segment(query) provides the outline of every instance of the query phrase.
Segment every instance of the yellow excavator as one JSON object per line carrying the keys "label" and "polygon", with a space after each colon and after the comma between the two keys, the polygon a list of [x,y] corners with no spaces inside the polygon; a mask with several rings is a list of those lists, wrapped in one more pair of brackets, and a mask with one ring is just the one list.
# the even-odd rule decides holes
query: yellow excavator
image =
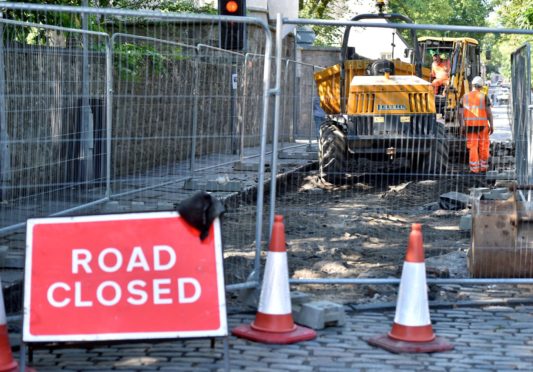
{"label": "yellow excavator", "polygon": [[431,79],[430,75],[432,59],[433,54],[437,54],[442,55],[450,60],[450,73],[449,84],[442,86],[442,90],[436,97],[436,101],[437,111],[443,115],[450,129],[458,130],[454,124],[459,101],[463,95],[471,90],[471,82],[474,77],[482,75],[481,66],[480,49],[478,41],[472,38],[466,37],[418,37],[418,42],[423,58],[423,63],[422,74],[424,79],[430,81]]}
{"label": "yellow excavator", "polygon": [[[449,83],[442,86],[435,98],[436,112],[445,122],[448,139],[449,158],[455,160],[460,163],[464,163],[466,156],[466,138],[461,135],[459,122],[457,116],[460,99],[472,89],[471,82],[474,77],[482,75],[481,53],[478,41],[469,37],[442,37],[429,36],[417,38],[423,61],[422,75],[425,80],[431,81],[430,71],[431,72],[432,57],[435,53],[449,60],[450,70]],[[486,85],[483,89],[485,94],[489,93]]]}

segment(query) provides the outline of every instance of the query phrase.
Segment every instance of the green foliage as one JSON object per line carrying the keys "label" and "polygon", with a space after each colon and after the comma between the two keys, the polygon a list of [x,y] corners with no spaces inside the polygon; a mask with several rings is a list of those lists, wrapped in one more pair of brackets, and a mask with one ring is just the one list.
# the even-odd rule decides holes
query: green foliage
{"label": "green foliage", "polygon": [[[487,26],[487,19],[493,8],[491,0],[389,0],[389,11],[406,15],[412,19],[414,23],[421,24],[462,25],[483,27]],[[472,33],[463,33],[447,32],[445,36],[454,37],[472,37],[479,40],[484,35]],[[423,31],[419,31],[417,36],[443,36],[441,32]],[[406,32],[401,33],[407,38],[408,36]]]}
{"label": "green foliage", "polygon": [[213,6],[209,4],[201,6],[197,6],[195,0],[162,0],[158,2],[150,2],[148,5],[146,0],[97,0],[98,5],[104,7],[124,8],[133,9],[160,10],[166,12],[202,13],[213,14],[217,14],[217,10]]}
{"label": "green foliage", "polygon": [[[486,26],[488,16],[493,9],[493,0],[388,0],[388,5],[384,12],[405,15],[412,19],[415,24],[447,24],[451,25]],[[301,18],[330,19],[348,19],[355,15],[346,16],[348,0],[299,0]],[[331,45],[338,42],[342,37],[343,30],[336,28],[330,28],[314,26],[313,28],[317,34],[316,43]],[[480,39],[480,34],[474,34],[470,35],[449,33],[445,36],[468,36]],[[418,32],[418,36],[431,35],[443,35],[437,32],[424,31]],[[409,41],[409,31],[401,31],[402,35]],[[525,1],[533,2],[533,0],[520,0]],[[363,4],[363,0],[357,1]],[[532,9],[529,13],[533,14]]]}
{"label": "green foliage", "polygon": [[501,24],[508,28],[529,29],[533,29],[533,0],[498,0],[498,13]]}
{"label": "green foliage", "polygon": [[[299,0],[299,18],[317,19],[332,20],[341,18],[340,15],[344,16],[347,11],[347,6],[348,0]],[[343,29],[338,27],[316,26],[312,26],[313,29],[316,35],[315,45],[328,45],[326,46],[338,45],[342,41]]]}
{"label": "green foliage", "polygon": [[[154,1],[147,4],[147,0],[87,0],[88,6],[99,7],[121,8],[134,9],[144,9],[159,10],[171,12],[204,13],[208,13],[212,14],[216,13],[216,9],[212,5],[208,4],[203,6],[197,6],[195,0],[161,0],[160,2]],[[82,0],[13,0],[13,2],[18,2],[38,4],[77,6],[81,6],[83,2]]]}
{"label": "green foliage", "polygon": [[[516,29],[533,29],[533,0],[496,0],[496,12],[498,16],[498,23],[492,26],[501,27]],[[531,35],[509,34],[504,34],[493,37],[493,42],[490,46],[493,56],[491,63],[495,65],[498,71],[508,79],[511,77],[511,65],[510,56],[515,50],[526,42],[533,42],[533,38]]]}
{"label": "green foliage", "polygon": [[186,58],[182,53],[181,48],[174,46],[168,48],[164,52],[155,48],[150,45],[142,45],[124,42],[126,43],[115,44],[113,50],[113,60],[115,69],[123,80],[139,81],[148,68],[150,68],[159,75],[163,77],[169,74],[172,63]]}
{"label": "green foliage", "polygon": [[[162,52],[151,46],[127,43],[114,44],[114,67],[123,79],[138,80],[146,69],[150,67],[163,76],[168,73],[168,69],[172,61],[180,60],[184,58],[179,47],[172,47],[172,50],[166,50]],[[147,5],[145,0],[88,0],[88,6],[157,10],[168,12],[205,13],[216,14],[216,10],[210,5],[198,7],[194,0],[164,0]],[[7,18],[39,24],[39,23],[79,29],[83,28],[80,14],[7,11]],[[28,27],[24,28],[16,27],[13,31],[4,33],[4,38],[31,45],[48,45],[48,38],[44,29],[37,27]],[[23,2],[56,5],[81,6],[82,0],[25,0]],[[88,29],[94,31],[105,31],[103,19],[90,15],[88,19]],[[64,33],[65,38],[69,39],[69,45],[81,44],[81,35]],[[103,50],[103,45],[94,45],[92,49]],[[142,25],[144,21],[140,20],[138,26]]]}
{"label": "green foliage", "polygon": [[161,2],[156,8],[167,12],[178,12],[197,13],[218,14],[217,10],[213,6],[209,4],[202,6],[198,7],[194,1],[190,0],[186,0],[176,1],[167,0]]}

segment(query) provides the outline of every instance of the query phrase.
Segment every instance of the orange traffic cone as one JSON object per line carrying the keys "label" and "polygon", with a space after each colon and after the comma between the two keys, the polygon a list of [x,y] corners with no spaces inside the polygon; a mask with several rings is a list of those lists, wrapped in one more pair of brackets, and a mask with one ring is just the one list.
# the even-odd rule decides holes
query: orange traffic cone
{"label": "orange traffic cone", "polygon": [[[17,361],[14,360],[9,339],[7,323],[2,288],[0,281],[0,372],[12,372],[19,371],[19,367]],[[29,368],[24,369],[28,372],[34,372],[33,368]]]}
{"label": "orange traffic cone", "polygon": [[313,339],[317,336],[314,330],[297,325],[293,322],[289,284],[288,267],[283,219],[282,215],[276,215],[269,247],[259,304],[255,320],[251,325],[240,325],[232,330],[233,335],[254,341],[275,344],[289,344]]}
{"label": "orange traffic cone", "polygon": [[441,338],[435,336],[432,327],[429,312],[429,307],[427,293],[422,231],[420,224],[413,224],[409,238],[406,256],[403,267],[398,296],[395,317],[392,329],[387,335],[383,335],[372,338],[368,341],[370,345],[378,346],[393,352],[430,352],[445,351],[453,349],[453,345]]}

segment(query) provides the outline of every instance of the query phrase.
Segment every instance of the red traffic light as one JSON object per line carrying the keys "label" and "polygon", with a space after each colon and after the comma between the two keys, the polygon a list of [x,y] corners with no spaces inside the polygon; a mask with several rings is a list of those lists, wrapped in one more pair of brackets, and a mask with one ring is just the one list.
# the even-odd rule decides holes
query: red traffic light
{"label": "red traffic light", "polygon": [[227,12],[230,13],[236,13],[239,9],[239,4],[236,2],[238,1],[227,1],[225,7]]}
{"label": "red traffic light", "polygon": [[[220,46],[222,49],[238,51],[243,50],[245,44],[246,34],[246,26],[244,22],[224,21],[226,20],[220,22]],[[218,11],[221,16],[241,17],[246,16],[246,0],[218,0]]]}
{"label": "red traffic light", "polygon": [[229,16],[246,16],[246,0],[218,0],[218,7],[220,15]]}

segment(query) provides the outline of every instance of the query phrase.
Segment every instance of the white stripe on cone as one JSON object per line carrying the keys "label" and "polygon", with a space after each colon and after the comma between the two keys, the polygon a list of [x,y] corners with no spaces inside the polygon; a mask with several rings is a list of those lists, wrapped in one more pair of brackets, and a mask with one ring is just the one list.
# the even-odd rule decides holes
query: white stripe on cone
{"label": "white stripe on cone", "polygon": [[432,324],[430,319],[426,283],[426,274],[425,263],[420,263],[404,262],[399,290],[397,302],[396,311],[394,322],[401,325],[410,326],[423,326]]}
{"label": "white stripe on cone", "polygon": [[268,252],[266,265],[258,309],[259,312],[266,314],[279,315],[292,314],[290,295],[288,271],[287,252]]}

